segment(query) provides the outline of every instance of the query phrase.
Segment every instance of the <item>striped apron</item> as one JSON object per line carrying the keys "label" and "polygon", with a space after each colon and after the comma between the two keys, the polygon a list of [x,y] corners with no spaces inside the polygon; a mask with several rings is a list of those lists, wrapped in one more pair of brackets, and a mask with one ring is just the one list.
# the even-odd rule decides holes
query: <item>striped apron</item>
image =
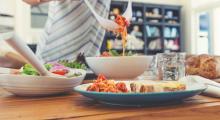
{"label": "striped apron", "polygon": [[[38,44],[36,53],[39,58],[44,62],[55,61],[65,59],[71,60],[75,58],[79,53],[83,53],[87,56],[94,56],[98,54],[105,34],[105,30],[99,25],[97,21],[94,17],[91,12],[83,1],[84,0],[65,0],[61,1],[51,1],[49,4],[48,19],[44,31]],[[97,12],[100,15],[107,18],[109,11],[110,4],[110,0],[90,0],[90,2]]]}

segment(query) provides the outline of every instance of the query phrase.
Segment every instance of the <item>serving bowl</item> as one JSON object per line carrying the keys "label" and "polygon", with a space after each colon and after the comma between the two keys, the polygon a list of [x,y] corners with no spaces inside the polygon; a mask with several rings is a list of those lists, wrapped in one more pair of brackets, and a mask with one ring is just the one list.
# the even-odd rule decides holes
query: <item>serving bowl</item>
{"label": "serving bowl", "polygon": [[80,85],[84,79],[86,74],[86,71],[78,69],[74,69],[75,72],[80,72],[81,74],[80,76],[72,77],[67,79],[59,79],[58,77],[48,76],[39,76],[23,75],[3,74],[0,75],[0,87],[1,87],[7,91],[19,96],[42,96],[53,95],[63,93],[67,93],[73,90],[74,87]]}
{"label": "serving bowl", "polygon": [[150,64],[152,60],[153,56],[121,56],[119,57],[88,57],[87,56],[86,61],[91,69],[96,75],[100,74],[104,74],[107,78],[114,79],[133,79],[140,75],[145,71],[148,70]]}

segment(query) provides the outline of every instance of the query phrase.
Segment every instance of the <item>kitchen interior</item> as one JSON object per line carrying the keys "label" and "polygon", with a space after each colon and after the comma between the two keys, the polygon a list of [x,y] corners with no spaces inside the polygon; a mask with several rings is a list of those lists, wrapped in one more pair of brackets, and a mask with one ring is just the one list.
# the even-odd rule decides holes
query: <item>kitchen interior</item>
{"label": "kitchen interior", "polygon": [[[128,29],[128,38],[127,49],[134,52],[147,55],[155,55],[156,53],[169,52],[185,52],[189,54],[207,54],[220,55],[219,40],[220,37],[218,33],[219,29],[219,22],[220,2],[217,0],[203,0],[199,1],[193,0],[153,0],[155,1],[147,0],[133,0],[132,8],[133,10],[133,16],[131,22],[131,24]],[[34,52],[36,49],[36,45],[40,39],[41,33],[47,20],[48,4],[42,4],[38,6],[29,6],[21,0],[15,1],[11,0],[2,1],[0,5],[0,11],[1,17],[0,21],[1,25],[13,26],[17,34],[23,38],[32,49]],[[122,50],[120,39],[115,37],[112,32],[106,32],[106,34],[100,50],[102,52],[109,49],[113,49],[118,51]],[[109,19],[113,20],[115,19],[113,14],[122,14],[126,7],[126,0],[112,0],[109,16]],[[12,50],[9,46],[2,41],[0,51],[1,56]]]}
{"label": "kitchen interior", "polygon": [[[107,18],[115,23],[119,18],[123,18],[126,30],[126,42],[123,43],[123,34],[116,36],[114,32],[106,31],[100,48],[96,56],[84,56],[80,53],[75,60],[65,60],[51,61],[44,63],[38,59],[35,54],[37,49],[37,45],[41,40],[44,30],[48,18],[48,2],[38,5],[29,5],[22,0],[2,0],[0,3],[0,102],[0,119],[8,120],[19,119],[112,119],[148,119],[160,120],[164,118],[169,119],[181,120],[186,119],[204,119],[217,120],[219,119],[220,101],[220,40],[220,0],[115,0],[111,0],[109,12]],[[129,7],[130,2],[132,1],[132,18],[127,21],[125,16],[121,16]],[[4,29],[14,30],[15,34],[4,40],[4,35],[8,37]],[[86,4],[90,10],[87,0],[79,0]],[[126,47],[126,54],[124,54],[124,47]]]}

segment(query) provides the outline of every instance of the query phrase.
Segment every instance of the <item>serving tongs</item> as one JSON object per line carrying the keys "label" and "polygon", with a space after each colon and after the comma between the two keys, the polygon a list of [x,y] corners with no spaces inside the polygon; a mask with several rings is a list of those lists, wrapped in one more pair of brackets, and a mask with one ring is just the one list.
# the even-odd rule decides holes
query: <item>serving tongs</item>
{"label": "serving tongs", "polygon": [[0,29],[0,41],[4,40],[13,48],[24,57],[27,61],[29,63],[38,71],[41,76],[45,76],[58,77],[61,79],[69,79],[65,77],[60,75],[54,74],[50,72],[45,68],[43,64],[35,55],[27,45],[19,36],[15,34],[13,28],[9,28],[4,26],[1,26]]}
{"label": "serving tongs", "polygon": [[[118,29],[119,27],[119,25],[115,22],[113,21],[100,16],[101,15],[98,15],[88,0],[84,0],[84,1],[91,11],[101,26],[107,30],[114,31]],[[126,9],[124,13],[121,15],[126,18],[127,21],[130,21],[132,17],[132,1],[130,0],[128,0],[128,4]]]}

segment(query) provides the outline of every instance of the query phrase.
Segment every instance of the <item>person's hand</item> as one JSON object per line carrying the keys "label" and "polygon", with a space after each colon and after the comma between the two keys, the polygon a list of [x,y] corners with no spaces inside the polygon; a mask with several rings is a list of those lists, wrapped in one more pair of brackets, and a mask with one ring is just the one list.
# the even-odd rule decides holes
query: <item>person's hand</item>
{"label": "person's hand", "polygon": [[46,2],[53,1],[51,0],[22,0],[25,2],[31,5],[35,5]]}
{"label": "person's hand", "polygon": [[13,52],[9,52],[4,55],[5,56],[0,56],[0,67],[13,68],[18,69],[22,67],[25,63],[27,63],[24,58],[17,54]]}
{"label": "person's hand", "polygon": [[40,3],[40,0],[22,0],[25,2],[31,5],[35,5]]}
{"label": "person's hand", "polygon": [[17,60],[6,57],[0,56],[0,67],[10,68],[19,69],[25,64]]}

